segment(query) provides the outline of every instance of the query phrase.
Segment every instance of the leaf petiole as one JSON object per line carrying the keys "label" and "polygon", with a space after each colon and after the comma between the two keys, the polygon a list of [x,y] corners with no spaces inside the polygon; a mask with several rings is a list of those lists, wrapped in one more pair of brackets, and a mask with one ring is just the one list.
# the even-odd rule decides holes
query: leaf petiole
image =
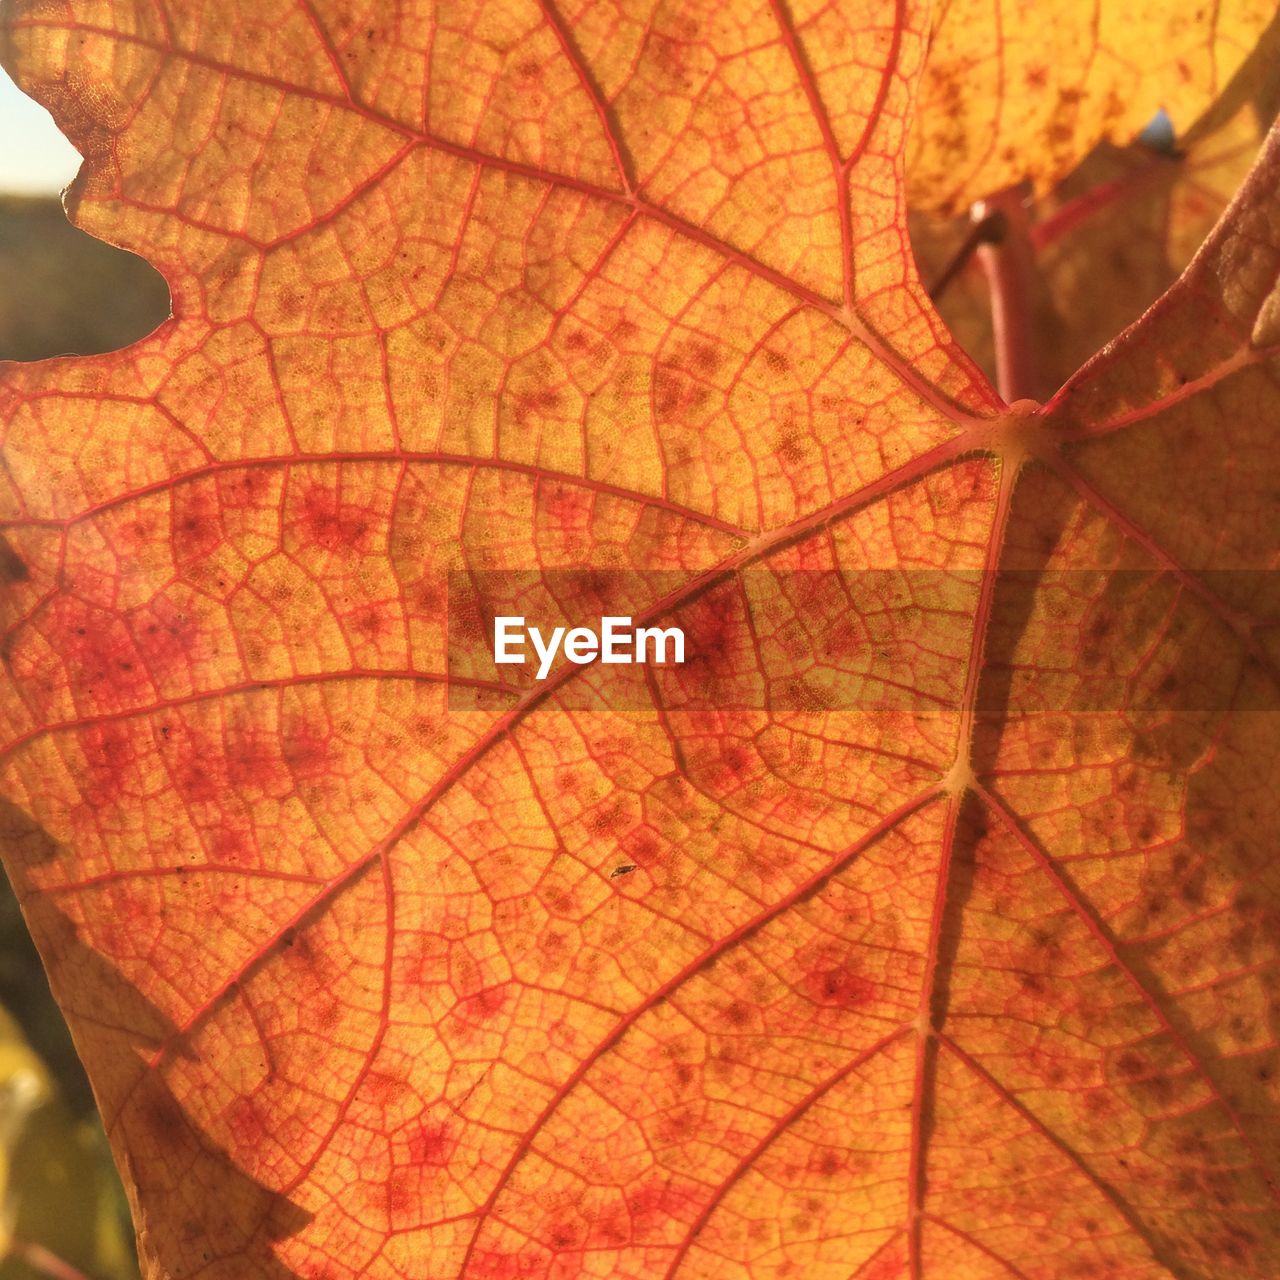
{"label": "leaf petiole", "polygon": [[19,1260],[48,1280],[92,1280],[86,1274],[59,1257],[46,1247],[38,1243],[12,1239],[7,1256]]}

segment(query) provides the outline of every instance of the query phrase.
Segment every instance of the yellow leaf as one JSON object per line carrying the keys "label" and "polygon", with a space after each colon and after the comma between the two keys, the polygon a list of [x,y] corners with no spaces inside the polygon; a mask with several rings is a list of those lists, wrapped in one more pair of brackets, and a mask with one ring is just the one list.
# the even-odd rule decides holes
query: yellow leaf
{"label": "yellow leaf", "polygon": [[1127,145],[1160,109],[1166,112],[1181,137],[1227,87],[1278,13],[1273,0],[1225,0],[1221,3],[1168,0],[947,0],[937,6],[908,159],[909,197],[914,209],[951,212],[1029,178],[1039,193],[1070,173],[1101,140]]}

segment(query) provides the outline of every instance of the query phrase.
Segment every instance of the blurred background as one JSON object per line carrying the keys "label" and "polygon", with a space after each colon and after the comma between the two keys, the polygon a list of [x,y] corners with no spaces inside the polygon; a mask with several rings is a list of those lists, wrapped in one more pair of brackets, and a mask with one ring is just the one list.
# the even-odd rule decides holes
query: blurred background
{"label": "blurred background", "polygon": [[[89,1087],[9,885],[0,872],[0,1280],[136,1280],[138,1272],[127,1207]],[[26,98],[0,70],[0,360],[37,360],[64,354],[91,354],[117,349],[145,335],[168,316],[168,293],[162,278],[140,258],[84,235],[66,220],[59,194],[75,175],[81,160],[42,107]]]}
{"label": "blurred background", "polygon": [[94,239],[72,227],[61,208],[60,193],[79,169],[80,157],[55,126],[47,111],[22,93],[0,69],[0,304],[0,359],[35,360],[63,354],[92,354],[116,349],[146,335],[169,314],[168,291],[160,275],[140,258]]}

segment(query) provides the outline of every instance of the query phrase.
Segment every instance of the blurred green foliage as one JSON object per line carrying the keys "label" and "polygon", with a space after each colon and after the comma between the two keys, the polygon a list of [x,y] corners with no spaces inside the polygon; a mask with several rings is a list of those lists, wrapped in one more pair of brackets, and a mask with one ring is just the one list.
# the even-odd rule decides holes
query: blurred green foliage
{"label": "blurred green foliage", "polygon": [[0,878],[0,1280],[49,1280],[59,1272],[39,1263],[42,1253],[95,1280],[132,1280],[138,1275],[126,1202],[84,1074],[7,881]]}
{"label": "blurred green foliage", "polygon": [[162,277],[141,258],[96,240],[70,225],[56,197],[0,197],[0,359],[35,360],[63,354],[89,355],[117,349],[145,336],[169,315],[169,294]]}

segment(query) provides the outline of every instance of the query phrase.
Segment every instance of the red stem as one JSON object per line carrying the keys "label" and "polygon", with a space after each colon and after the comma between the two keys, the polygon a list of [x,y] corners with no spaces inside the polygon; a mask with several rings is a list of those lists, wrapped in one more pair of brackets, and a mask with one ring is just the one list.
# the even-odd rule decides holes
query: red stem
{"label": "red stem", "polygon": [[990,293],[997,368],[997,389],[1007,404],[1033,397],[1036,387],[1035,353],[1032,338],[1032,285],[1035,269],[1029,219],[1022,195],[1015,187],[973,205],[972,216],[977,222],[998,213],[1003,221],[1003,233],[997,241],[980,244],[976,253],[986,277]]}
{"label": "red stem", "polygon": [[968,233],[928,291],[929,298],[936,303],[952,282],[967,265],[980,244],[995,242],[1004,233],[1002,216],[996,212],[980,220],[974,220]]}
{"label": "red stem", "polygon": [[83,1272],[66,1262],[44,1246],[37,1243],[13,1239],[8,1250],[8,1256],[19,1260],[49,1280],[91,1280]]}
{"label": "red stem", "polygon": [[1121,177],[1099,184],[1064,204],[1052,215],[1037,223],[1030,231],[1033,246],[1038,249],[1052,244],[1083,222],[1110,205],[1132,197],[1160,180],[1182,161],[1156,152],[1137,162]]}

